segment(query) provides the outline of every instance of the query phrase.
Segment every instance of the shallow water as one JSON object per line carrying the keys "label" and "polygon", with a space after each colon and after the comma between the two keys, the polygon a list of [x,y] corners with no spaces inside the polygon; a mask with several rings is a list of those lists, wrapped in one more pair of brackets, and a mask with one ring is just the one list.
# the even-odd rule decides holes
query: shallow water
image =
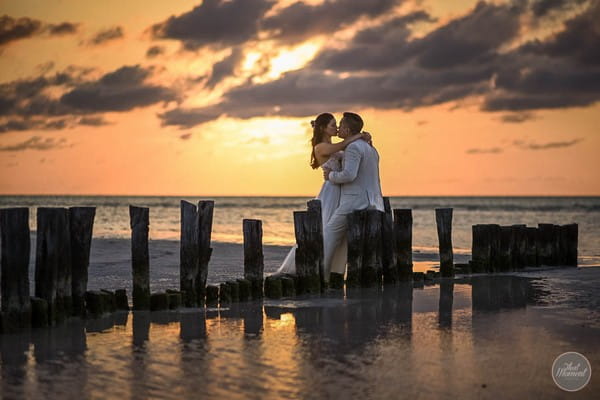
{"label": "shallow water", "polygon": [[564,351],[576,351],[585,355],[592,364],[592,380],[583,390],[568,395],[574,398],[588,398],[599,389],[598,379],[600,326],[598,298],[600,268],[575,268],[538,273],[535,279],[527,274],[486,276],[441,281],[435,285],[414,288],[406,285],[332,292],[327,295],[235,304],[218,309],[155,313],[141,312],[116,314],[102,319],[83,321],[75,318],[62,327],[34,330],[28,335],[1,335],[2,398],[183,398],[263,399],[392,398],[564,398],[566,394],[554,384],[550,372],[553,360]]}

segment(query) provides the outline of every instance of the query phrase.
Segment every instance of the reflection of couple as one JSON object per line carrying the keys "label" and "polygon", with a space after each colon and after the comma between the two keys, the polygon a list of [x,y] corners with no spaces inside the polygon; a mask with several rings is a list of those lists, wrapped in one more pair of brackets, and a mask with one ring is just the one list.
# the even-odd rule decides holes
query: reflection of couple
{"label": "reflection of couple", "polygon": [[[319,167],[323,169],[325,180],[317,199],[321,200],[323,225],[325,282],[329,282],[330,273],[345,274],[347,254],[346,227],[346,216],[356,210],[371,209],[384,210],[379,174],[379,155],[371,143],[371,136],[367,133],[361,133],[363,126],[362,118],[357,114],[346,112],[340,122],[339,133],[334,116],[328,113],[321,114],[312,122],[313,128],[311,166],[315,169]],[[277,273],[295,273],[295,255],[296,245],[288,254]],[[345,140],[335,144],[331,143],[331,138],[336,135]]]}

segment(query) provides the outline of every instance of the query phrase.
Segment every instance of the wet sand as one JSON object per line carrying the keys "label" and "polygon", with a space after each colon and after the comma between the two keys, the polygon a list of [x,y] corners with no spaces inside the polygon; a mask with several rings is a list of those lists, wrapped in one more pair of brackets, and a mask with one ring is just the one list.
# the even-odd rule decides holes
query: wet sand
{"label": "wet sand", "polygon": [[[234,304],[220,309],[189,309],[159,313],[140,312],[116,314],[95,320],[72,319],[65,326],[36,330],[28,334],[1,336],[1,358],[2,398],[202,398],[257,399],[299,398],[306,399],[355,398],[381,399],[394,398],[542,398],[546,399],[591,398],[600,388],[598,374],[600,363],[600,268],[588,267],[445,279],[433,285],[387,285],[380,289],[359,289],[333,292],[326,295]],[[586,356],[592,365],[592,379],[586,387],[575,393],[564,392],[554,384],[550,372],[554,358],[566,351],[577,351]]]}

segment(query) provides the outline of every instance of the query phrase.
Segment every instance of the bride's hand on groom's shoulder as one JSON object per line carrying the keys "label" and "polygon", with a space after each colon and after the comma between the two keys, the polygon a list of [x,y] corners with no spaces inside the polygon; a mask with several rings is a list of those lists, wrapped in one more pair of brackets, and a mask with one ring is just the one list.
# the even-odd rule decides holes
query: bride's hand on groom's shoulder
{"label": "bride's hand on groom's shoulder", "polygon": [[369,132],[365,131],[363,131],[362,133],[361,131],[362,139],[364,140],[368,143],[372,145],[372,136]]}

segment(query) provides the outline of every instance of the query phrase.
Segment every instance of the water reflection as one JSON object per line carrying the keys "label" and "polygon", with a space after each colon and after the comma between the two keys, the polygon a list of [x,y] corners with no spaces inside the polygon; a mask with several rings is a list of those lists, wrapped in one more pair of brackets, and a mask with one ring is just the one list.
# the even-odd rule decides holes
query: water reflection
{"label": "water reflection", "polygon": [[[512,276],[475,276],[464,280],[441,279],[435,284],[415,288],[412,284],[387,285],[382,288],[363,288],[319,296],[235,303],[219,309],[185,309],[180,311],[119,313],[93,320],[74,319],[61,326],[1,337],[2,398],[42,397],[63,393],[70,397],[124,397],[133,398],[164,397],[287,398],[296,397],[319,398],[346,396],[390,397],[400,392],[423,397],[447,391],[465,390],[491,378],[483,372],[490,368],[490,352],[500,361],[507,350],[521,343],[508,340],[520,336],[524,353],[536,351],[537,342],[526,340],[531,334],[509,318],[526,318],[529,314],[515,313],[537,302],[538,292],[529,279]],[[464,367],[474,371],[465,378]],[[507,337],[497,335],[501,330]]]}

